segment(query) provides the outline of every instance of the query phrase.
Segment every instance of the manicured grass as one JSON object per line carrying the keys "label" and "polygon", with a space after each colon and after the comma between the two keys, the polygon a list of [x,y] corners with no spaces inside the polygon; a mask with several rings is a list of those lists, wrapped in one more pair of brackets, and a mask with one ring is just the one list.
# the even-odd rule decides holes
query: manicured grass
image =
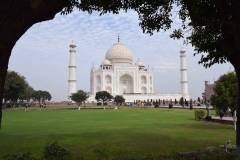
{"label": "manicured grass", "polygon": [[80,155],[87,159],[96,159],[93,149],[105,149],[112,158],[118,154],[130,155],[134,154],[149,155],[156,155],[174,152],[197,150],[209,146],[216,146],[222,144],[227,140],[231,140],[234,145],[236,133],[231,126],[202,122],[194,120],[194,111],[182,109],[152,109],[134,109],[112,110],[31,110],[26,112],[22,110],[3,111],[3,117],[2,128],[0,132],[0,149],[1,147],[0,157],[9,154],[30,152],[37,156],[41,154],[45,145],[49,142],[52,143],[56,141],[62,146],[72,152],[71,153]]}

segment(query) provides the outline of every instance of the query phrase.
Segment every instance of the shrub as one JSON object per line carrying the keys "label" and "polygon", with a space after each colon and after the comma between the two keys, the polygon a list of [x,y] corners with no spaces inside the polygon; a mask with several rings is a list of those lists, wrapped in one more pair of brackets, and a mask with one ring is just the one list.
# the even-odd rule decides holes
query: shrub
{"label": "shrub", "polygon": [[7,155],[2,157],[3,159],[4,160],[38,160],[30,155],[32,155],[29,151],[28,153],[18,154]]}
{"label": "shrub", "polygon": [[155,108],[159,108],[159,104],[155,104]]}
{"label": "shrub", "polygon": [[206,114],[205,110],[200,109],[196,109],[198,110],[195,110],[195,116],[196,120],[200,120],[206,116]]}
{"label": "shrub", "polygon": [[45,159],[54,160],[61,160],[68,159],[70,156],[70,152],[68,151],[64,148],[58,145],[57,142],[55,142],[51,144],[48,143],[44,148],[43,156]]}
{"label": "shrub", "polygon": [[190,104],[190,110],[194,109],[193,108],[192,104],[191,106]]}
{"label": "shrub", "polygon": [[99,102],[98,101],[97,106],[101,106],[103,104]]}
{"label": "shrub", "polygon": [[190,99],[190,110],[194,109],[193,108],[192,99]]}
{"label": "shrub", "polygon": [[173,104],[171,102],[169,105],[169,109],[172,109],[173,108]]}
{"label": "shrub", "polygon": [[108,103],[106,102],[104,103],[102,104],[104,105],[108,105]]}

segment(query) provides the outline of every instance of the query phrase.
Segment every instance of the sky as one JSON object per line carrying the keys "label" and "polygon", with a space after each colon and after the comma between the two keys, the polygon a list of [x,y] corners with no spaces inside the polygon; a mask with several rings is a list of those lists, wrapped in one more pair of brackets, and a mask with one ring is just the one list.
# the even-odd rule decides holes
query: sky
{"label": "sky", "polygon": [[67,15],[56,14],[54,19],[33,25],[17,42],[12,51],[9,63],[9,70],[13,70],[26,77],[27,82],[36,90],[44,90],[50,92],[52,96],[52,101],[63,101],[67,100],[68,89],[69,67],[68,69],[70,55],[69,50],[69,46],[73,40],[76,45],[76,66],[77,90],[81,89],[86,91],[90,91],[90,69],[93,63],[97,69],[104,59],[107,51],[111,46],[117,42],[118,38],[118,33],[121,42],[130,49],[133,55],[133,65],[139,59],[143,62],[145,66],[153,70],[154,93],[181,93],[180,74],[180,50],[183,49],[186,51],[186,55],[188,86],[190,97],[195,100],[203,95],[204,89],[204,81],[206,80],[213,84],[213,79],[217,80],[219,76],[225,74],[231,68],[233,71],[233,67],[230,63],[220,64],[216,64],[210,68],[205,68],[197,62],[201,59],[201,55],[193,56],[194,52],[194,48],[189,44],[187,45],[183,44],[183,39],[179,40],[174,40],[169,37],[173,29],[179,26],[180,21],[176,19],[171,29],[167,31],[154,32],[152,36],[144,33],[139,25],[139,19],[137,13],[133,11],[121,12],[118,15],[108,14],[101,16],[96,12],[89,14],[85,12],[81,12],[74,10],[71,14]]}

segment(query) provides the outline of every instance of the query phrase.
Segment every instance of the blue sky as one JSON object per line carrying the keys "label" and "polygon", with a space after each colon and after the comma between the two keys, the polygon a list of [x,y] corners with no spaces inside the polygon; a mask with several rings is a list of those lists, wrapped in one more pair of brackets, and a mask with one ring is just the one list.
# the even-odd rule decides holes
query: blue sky
{"label": "blue sky", "polygon": [[[186,52],[188,75],[188,84],[190,97],[194,99],[201,96],[204,89],[204,81],[207,80],[212,83],[214,78],[216,79],[222,74],[226,73],[232,65],[230,63],[215,65],[207,69],[197,63],[202,55],[193,56],[194,52],[194,48],[190,45],[183,45],[183,40],[174,40],[169,37],[172,30],[167,31],[155,32],[153,36],[143,33],[140,27],[137,13],[133,11],[126,13],[121,11],[119,15],[108,14],[101,16],[97,13],[90,14],[74,10],[74,12],[68,15],[63,15],[57,14],[53,20],[47,21],[33,25],[18,41],[13,49],[9,64],[9,70],[13,70],[24,76],[32,87],[36,90],[45,90],[50,92],[52,96],[52,101],[62,101],[67,100],[68,89],[69,59],[69,46],[72,40],[77,46],[76,59],[77,89],[82,89],[86,91],[90,91],[90,68],[93,62],[97,69],[105,57],[106,52],[113,44],[117,42],[117,36],[120,35],[120,41],[130,49],[133,55],[133,65],[139,59],[143,62],[145,66],[149,66],[153,68],[154,76],[154,88],[155,93],[181,93],[180,78],[180,55],[179,51],[183,48]],[[177,19],[172,28],[180,25]]]}

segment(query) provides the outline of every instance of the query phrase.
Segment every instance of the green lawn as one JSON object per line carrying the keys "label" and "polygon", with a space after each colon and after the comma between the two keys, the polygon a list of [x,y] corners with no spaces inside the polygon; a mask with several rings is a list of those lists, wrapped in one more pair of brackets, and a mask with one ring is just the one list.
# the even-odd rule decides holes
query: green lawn
{"label": "green lawn", "polygon": [[44,147],[48,142],[52,143],[56,141],[62,146],[71,151],[71,153],[80,155],[88,159],[95,159],[94,149],[103,149],[107,150],[111,157],[121,153],[127,155],[133,154],[150,155],[155,155],[181,151],[188,151],[200,149],[209,146],[216,146],[222,144],[227,140],[231,140],[234,145],[236,133],[231,126],[203,122],[194,120],[194,111],[183,109],[152,109],[134,109],[112,110],[31,110],[26,112],[22,110],[7,110],[3,111],[3,117],[2,128],[0,132],[0,157],[7,154],[21,153],[25,153],[29,151],[38,157],[42,152]]}

